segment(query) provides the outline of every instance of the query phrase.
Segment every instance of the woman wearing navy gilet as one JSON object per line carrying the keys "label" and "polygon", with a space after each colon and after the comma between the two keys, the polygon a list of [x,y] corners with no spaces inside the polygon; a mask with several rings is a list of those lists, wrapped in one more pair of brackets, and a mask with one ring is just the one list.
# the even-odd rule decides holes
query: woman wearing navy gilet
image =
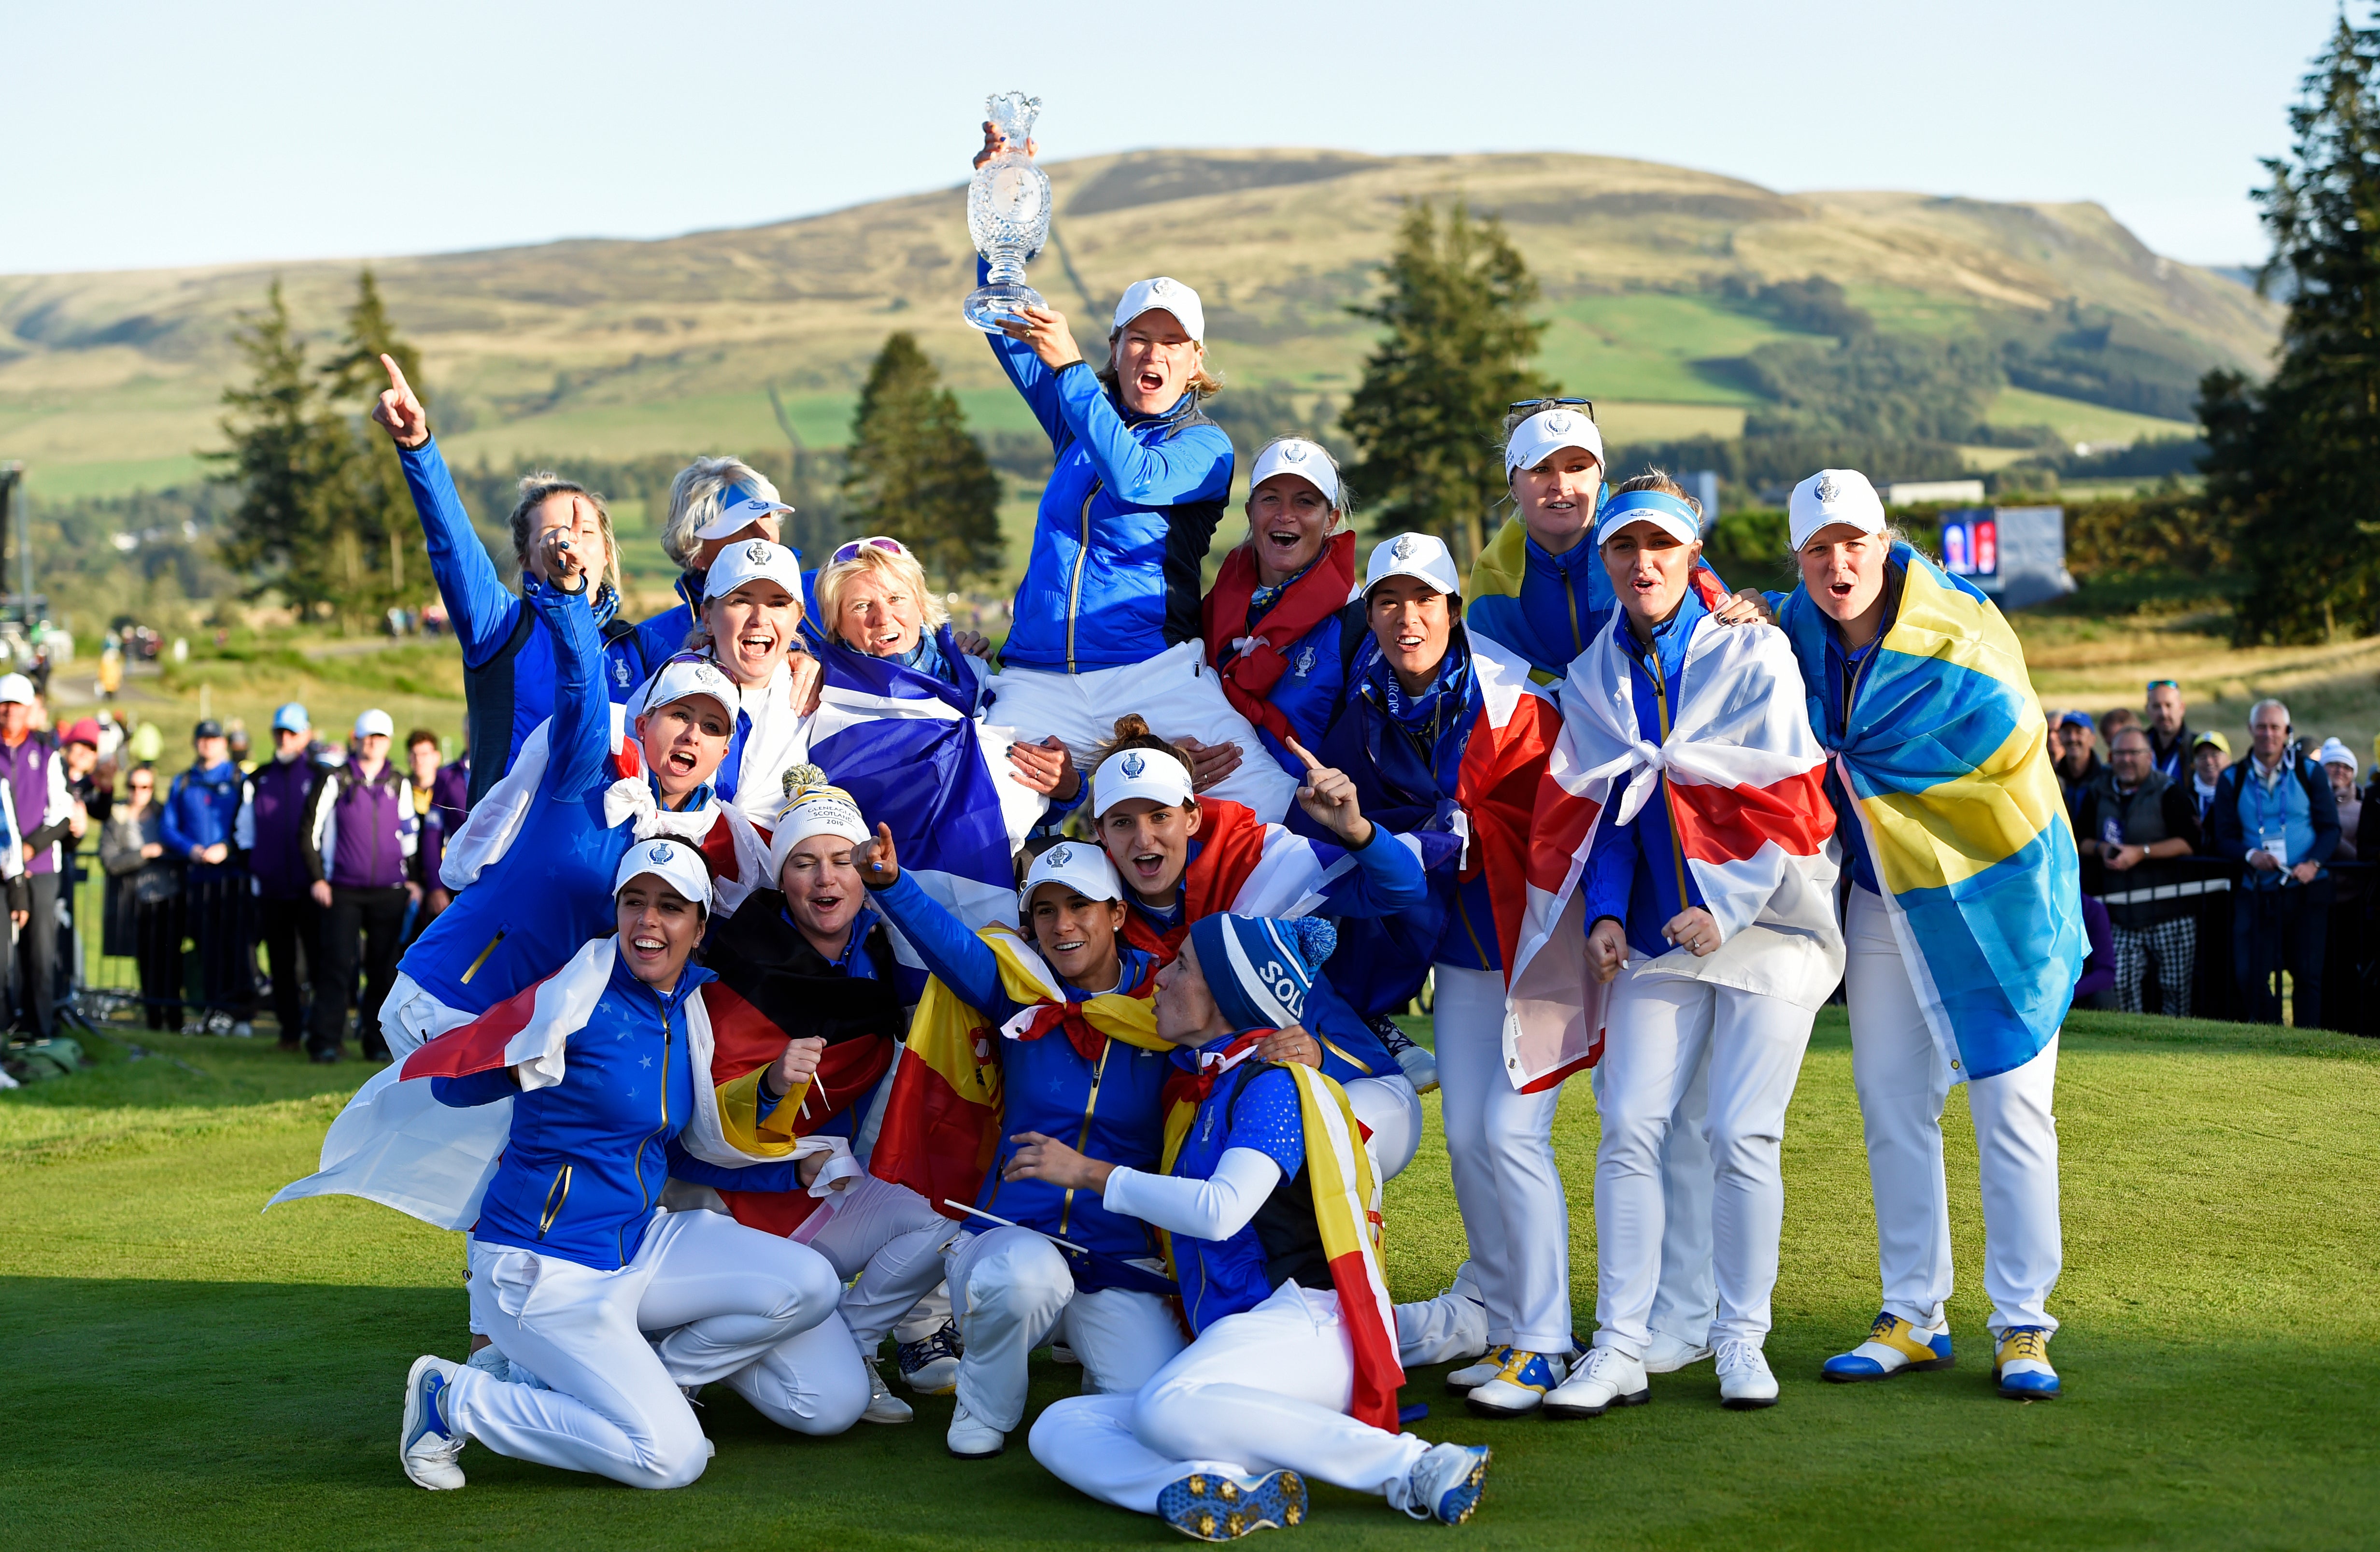
{"label": "woman wearing navy gilet", "polygon": [[464,1486],[458,1458],[468,1437],[501,1454],[655,1489],[686,1485],[700,1476],[712,1452],[688,1402],[688,1388],[723,1379],[771,1418],[803,1433],[838,1433],[856,1419],[868,1393],[850,1337],[834,1314],[841,1289],[831,1266],[814,1251],[709,1211],[665,1211],[658,1203],[669,1180],[762,1191],[797,1189],[817,1165],[791,1158],[726,1169],[682,1145],[710,1083],[695,1064],[694,1000],[712,974],[688,962],[706,923],[711,879],[699,852],[680,841],[642,843],[621,860],[608,979],[578,1026],[527,1061],[514,1040],[431,1078],[438,1102],[456,1108],[511,1101],[509,1141],[481,1201],[470,1255],[472,1314],[515,1366],[513,1378],[429,1355],[416,1360],[407,1379],[399,1454],[408,1479],[433,1491]]}

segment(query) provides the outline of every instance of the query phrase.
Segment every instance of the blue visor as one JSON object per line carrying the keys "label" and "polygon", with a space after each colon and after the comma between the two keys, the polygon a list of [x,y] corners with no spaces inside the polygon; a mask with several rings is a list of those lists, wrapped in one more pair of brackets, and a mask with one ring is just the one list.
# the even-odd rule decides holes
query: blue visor
{"label": "blue visor", "polygon": [[1599,545],[1621,528],[1633,522],[1650,521],[1687,544],[1701,539],[1701,521],[1690,504],[1679,498],[1658,491],[1626,491],[1609,499],[1598,515],[1595,541]]}

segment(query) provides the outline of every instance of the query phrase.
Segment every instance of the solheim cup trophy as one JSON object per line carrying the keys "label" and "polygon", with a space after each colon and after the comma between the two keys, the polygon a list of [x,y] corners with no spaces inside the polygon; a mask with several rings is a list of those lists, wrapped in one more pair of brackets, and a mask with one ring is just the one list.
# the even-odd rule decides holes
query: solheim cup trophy
{"label": "solheim cup trophy", "polygon": [[1004,139],[1005,148],[976,169],[968,193],[968,223],[972,239],[988,266],[986,281],[965,299],[965,321],[985,333],[1002,333],[1003,321],[1028,308],[1046,307],[1043,297],[1025,284],[1026,261],[1038,252],[1046,241],[1051,217],[1050,181],[1027,152],[1032,127],[1041,104],[1038,99],[1012,91],[987,98],[987,119]]}

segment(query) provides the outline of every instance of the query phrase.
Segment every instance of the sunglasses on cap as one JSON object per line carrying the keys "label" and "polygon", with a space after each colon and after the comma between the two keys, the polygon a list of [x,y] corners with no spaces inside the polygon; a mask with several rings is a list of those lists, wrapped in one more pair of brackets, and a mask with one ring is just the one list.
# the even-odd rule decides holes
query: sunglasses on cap
{"label": "sunglasses on cap", "polygon": [[1582,397],[1548,397],[1514,401],[1508,406],[1508,409],[1532,415],[1543,409],[1560,407],[1574,407],[1582,409],[1590,422],[1596,419],[1593,400]]}
{"label": "sunglasses on cap", "polygon": [[872,548],[895,554],[905,553],[905,547],[897,540],[888,537],[875,536],[849,541],[834,551],[830,559],[830,564],[844,564],[858,557],[863,549]]}
{"label": "sunglasses on cap", "polygon": [[2148,692],[2160,687],[2172,687],[2178,690],[2181,687],[2177,680],[2169,678],[2149,680],[2145,687]]}

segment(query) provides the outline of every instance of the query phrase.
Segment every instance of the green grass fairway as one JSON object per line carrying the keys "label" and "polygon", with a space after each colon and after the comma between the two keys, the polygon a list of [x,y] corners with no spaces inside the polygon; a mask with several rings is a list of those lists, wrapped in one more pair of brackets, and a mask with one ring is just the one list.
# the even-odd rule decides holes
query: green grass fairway
{"label": "green grass fairway", "polygon": [[[2329,1036],[2078,1014],[2067,1030],[2060,1090],[2067,1271],[2055,1303],[2065,1400],[2024,1406],[1998,1400],[1989,1384],[1973,1151],[1961,1098],[1947,1119],[1961,1289],[1952,1310],[1960,1368],[1868,1387],[1824,1386],[1816,1365],[1860,1337],[1877,1303],[1873,1236],[1844,1025],[1830,1014],[1807,1062],[1787,1134],[1788,1220],[1770,1355],[1784,1385],[1779,1408],[1742,1415],[1721,1411],[1708,1367],[1654,1381],[1655,1405],[1590,1423],[1491,1423],[1471,1417],[1420,1372],[1406,1395],[1433,1404],[1418,1432],[1496,1447],[1486,1503],[1461,1531],[1409,1524],[1373,1500],[1319,1488],[1310,1525],[1260,1545],[1646,1548],[2368,1547],[2380,1507],[2380,1047]],[[393,1459],[403,1374],[417,1353],[464,1353],[459,1240],[360,1201],[316,1200],[257,1214],[269,1192],[310,1169],[322,1127],[362,1070],[309,1068],[259,1042],[144,1037],[152,1052],[0,1098],[0,1314],[10,1347],[0,1387],[12,1433],[0,1482],[0,1544],[46,1552],[104,1546],[958,1547],[1180,1545],[1160,1523],[1091,1504],[1049,1478],[1015,1439],[1001,1461],[962,1465],[941,1448],[951,1402],[926,1399],[914,1425],[813,1442],[779,1432],[718,1386],[702,1415],[720,1452],[698,1485],[651,1494],[467,1450],[468,1490],[433,1497],[409,1486]],[[1434,1141],[1390,1191],[1390,1277],[1401,1298],[1435,1292],[1462,1255],[1442,1148]],[[1584,1084],[1571,1086],[1558,1134],[1573,1205],[1573,1279],[1583,1332],[1592,1324],[1594,1111]],[[1035,1407],[1067,1392],[1078,1371],[1036,1366]]]}

